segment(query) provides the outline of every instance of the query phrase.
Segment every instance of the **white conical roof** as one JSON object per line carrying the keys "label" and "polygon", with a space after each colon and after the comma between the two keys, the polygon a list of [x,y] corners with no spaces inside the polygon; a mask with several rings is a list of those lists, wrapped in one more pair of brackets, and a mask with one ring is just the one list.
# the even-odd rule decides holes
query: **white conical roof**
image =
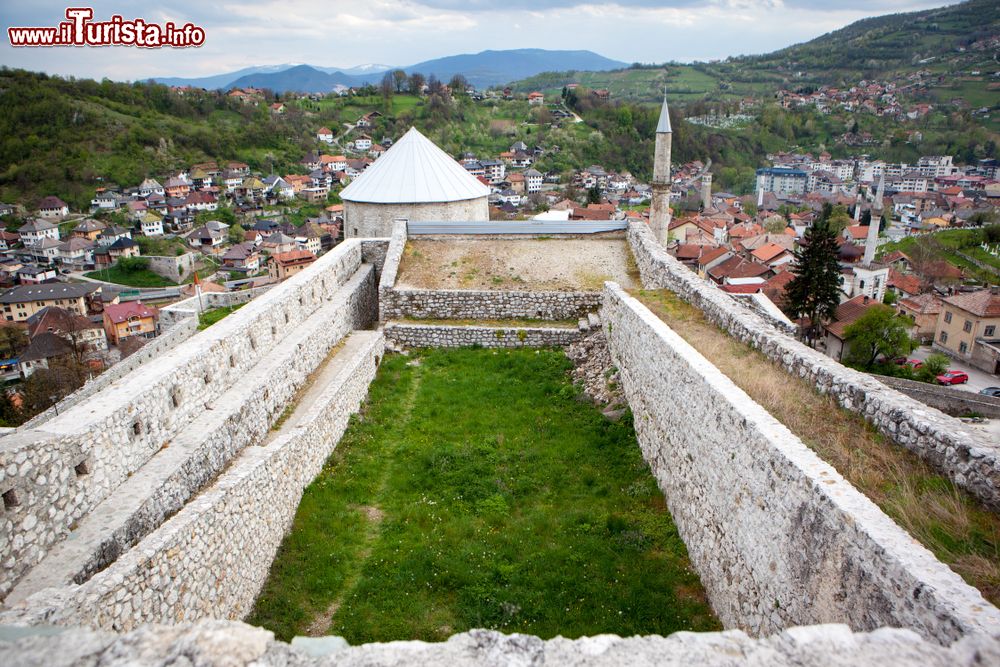
{"label": "white conical roof", "polygon": [[413,127],[408,132],[339,194],[344,201],[371,203],[414,203],[459,201],[489,196],[490,190],[450,156]]}
{"label": "white conical roof", "polygon": [[656,133],[672,133],[669,111],[665,92],[656,130]]}

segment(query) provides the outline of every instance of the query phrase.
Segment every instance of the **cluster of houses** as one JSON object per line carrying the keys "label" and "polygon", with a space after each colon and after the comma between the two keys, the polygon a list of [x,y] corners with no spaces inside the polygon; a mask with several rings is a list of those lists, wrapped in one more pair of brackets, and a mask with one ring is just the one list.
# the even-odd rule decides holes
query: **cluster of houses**
{"label": "cluster of houses", "polygon": [[98,372],[121,356],[124,341],[152,338],[159,333],[159,312],[155,307],[136,301],[121,301],[119,293],[106,291],[97,283],[57,283],[18,285],[0,294],[0,302],[4,317],[3,326],[15,328],[25,332],[28,344],[15,355],[0,359],[0,372],[5,380],[28,378],[37,371],[61,359],[69,359],[81,364],[91,373]]}
{"label": "cluster of houses", "polygon": [[869,113],[873,115],[888,117],[898,121],[915,120],[922,118],[932,111],[934,107],[926,103],[912,103],[906,101],[916,97],[926,97],[931,86],[946,83],[944,74],[932,74],[929,70],[923,69],[887,81],[863,80],[848,88],[824,86],[809,92],[797,92],[789,90],[782,90],[775,94],[781,106],[787,109],[803,106],[813,106],[824,114],[840,109],[853,113]]}
{"label": "cluster of houses", "polygon": [[[965,288],[963,270],[945,261],[934,259],[915,262],[898,250],[876,260],[878,232],[859,222],[864,210],[879,216],[879,207],[866,199],[841,193],[811,192],[793,199],[759,191],[753,212],[753,196],[738,197],[725,193],[705,194],[707,204],[699,214],[673,219],[668,227],[668,251],[707,281],[775,318],[792,324],[780,310],[786,306],[785,290],[794,276],[795,249],[826,203],[853,211],[854,223],[845,227],[840,236],[838,258],[841,269],[841,303],[833,320],[825,326],[821,349],[840,361],[847,350],[845,329],[891,292],[898,311],[913,318],[913,336],[956,358],[994,374],[1000,371],[1000,300],[996,287]],[[890,221],[899,209],[897,199],[886,196],[880,210]],[[1000,200],[982,202],[979,210],[995,212],[1000,209]],[[960,221],[959,211],[952,211],[953,220]]]}
{"label": "cluster of houses", "polygon": [[973,165],[955,165],[952,156],[922,156],[916,164],[891,163],[862,156],[834,160],[827,152],[815,157],[810,154],[781,153],[768,156],[773,166],[758,169],[756,173],[756,191],[760,194],[771,194],[793,205],[806,194],[857,196],[862,189],[869,188],[884,176],[886,191],[891,198],[894,215],[910,230],[921,231],[959,223],[980,212],[994,208],[1000,203],[1000,159],[984,159]]}

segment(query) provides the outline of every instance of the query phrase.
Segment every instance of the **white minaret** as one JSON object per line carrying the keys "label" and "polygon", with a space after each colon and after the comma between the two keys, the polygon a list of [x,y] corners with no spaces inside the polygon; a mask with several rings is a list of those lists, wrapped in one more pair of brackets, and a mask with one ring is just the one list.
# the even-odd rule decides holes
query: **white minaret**
{"label": "white minaret", "polygon": [[874,262],[878,236],[883,212],[884,182],[884,174],[880,179],[876,195],[872,207],[871,218],[867,235],[863,259],[863,263],[866,267]]}
{"label": "white minaret", "polygon": [[668,240],[668,231],[670,220],[671,158],[672,131],[668,107],[665,94],[656,130],[651,206],[650,211],[650,224],[653,232],[660,244],[666,244]]}
{"label": "white minaret", "polygon": [[859,190],[857,194],[854,215],[854,221],[856,225],[860,221],[862,204],[862,196],[859,188]]}

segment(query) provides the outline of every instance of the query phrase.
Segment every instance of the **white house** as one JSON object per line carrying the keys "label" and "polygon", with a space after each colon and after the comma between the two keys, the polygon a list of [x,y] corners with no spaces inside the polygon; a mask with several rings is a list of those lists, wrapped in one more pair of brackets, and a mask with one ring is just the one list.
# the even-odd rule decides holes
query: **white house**
{"label": "white house", "polygon": [[543,175],[535,169],[529,169],[524,172],[525,184],[525,190],[529,194],[540,191],[543,183]]}
{"label": "white house", "polygon": [[371,148],[372,144],[372,138],[366,135],[362,135],[354,140],[354,146],[356,150],[361,151],[367,151]]}
{"label": "white house", "polygon": [[141,218],[140,223],[141,231],[144,236],[159,236],[164,234],[163,223],[162,217],[148,210],[145,215]]}
{"label": "white house", "polygon": [[40,218],[35,218],[24,225],[17,230],[23,245],[27,248],[34,247],[40,243],[45,239],[52,239],[57,241],[60,239],[58,226]]}
{"label": "white house", "polygon": [[316,138],[319,141],[327,143],[333,143],[333,133],[329,128],[325,127],[321,127],[317,132]]}
{"label": "white house", "polygon": [[39,206],[39,215],[45,218],[62,218],[69,214],[68,205],[56,196],[47,196],[40,201]]}

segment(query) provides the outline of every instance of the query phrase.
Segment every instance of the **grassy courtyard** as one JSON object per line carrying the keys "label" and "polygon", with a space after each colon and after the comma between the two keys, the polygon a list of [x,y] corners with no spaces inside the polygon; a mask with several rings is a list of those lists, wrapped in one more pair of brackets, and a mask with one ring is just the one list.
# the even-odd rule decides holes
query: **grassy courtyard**
{"label": "grassy courtyard", "polygon": [[454,633],[480,627],[550,636],[666,634],[681,630],[719,629],[662,497],[640,453],[630,421],[609,422],[572,387],[567,374],[570,364],[561,351],[500,351],[474,350],[435,351],[386,356],[367,402],[316,480],[308,488],[249,621],[272,630],[284,641],[298,635],[339,634],[352,643],[410,639],[441,640]]}

